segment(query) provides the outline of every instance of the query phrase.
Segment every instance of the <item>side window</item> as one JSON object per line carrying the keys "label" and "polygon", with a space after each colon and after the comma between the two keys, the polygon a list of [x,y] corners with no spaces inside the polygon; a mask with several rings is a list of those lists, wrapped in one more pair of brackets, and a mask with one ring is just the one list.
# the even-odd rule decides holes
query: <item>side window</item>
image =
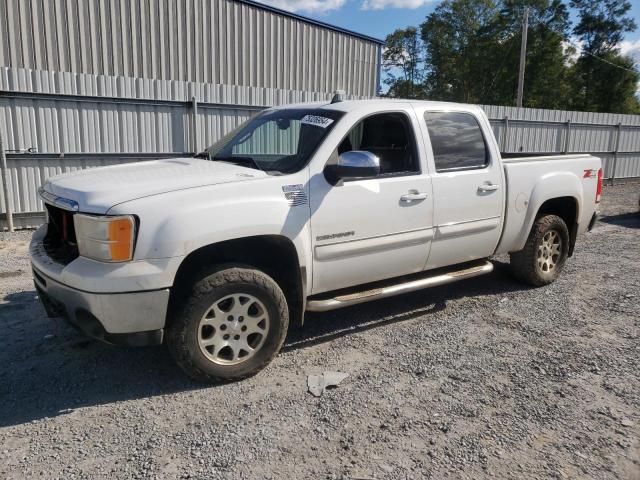
{"label": "side window", "polygon": [[420,170],[412,127],[405,114],[394,112],[373,115],[364,119],[354,126],[338,147],[338,154],[354,150],[364,150],[372,153],[380,158],[380,174],[419,173]]}
{"label": "side window", "polygon": [[481,129],[476,119],[473,115],[465,113],[426,112],[424,116],[426,123],[434,155],[436,171],[440,172],[444,171],[482,168],[488,165],[489,157]]}

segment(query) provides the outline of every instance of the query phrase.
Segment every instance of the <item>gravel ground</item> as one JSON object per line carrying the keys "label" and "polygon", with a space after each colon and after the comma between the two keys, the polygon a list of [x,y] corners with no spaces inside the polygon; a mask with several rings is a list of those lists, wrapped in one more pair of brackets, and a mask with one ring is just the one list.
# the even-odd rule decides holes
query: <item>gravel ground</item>
{"label": "gravel ground", "polygon": [[[172,363],[164,348],[129,349],[109,346],[83,338],[64,323],[47,320],[32,288],[27,257],[28,232],[0,235],[0,478],[271,478],[275,479],[536,478],[640,478],[640,217],[637,213],[640,183],[606,188],[602,208],[607,218],[581,240],[562,277],[553,285],[538,289],[525,288],[509,279],[504,258],[495,259],[496,271],[489,276],[330,313],[308,315],[305,327],[291,332],[284,352],[261,374],[243,382],[207,387],[190,383]],[[318,399],[307,392],[307,375],[335,369],[350,374],[342,384]]]}

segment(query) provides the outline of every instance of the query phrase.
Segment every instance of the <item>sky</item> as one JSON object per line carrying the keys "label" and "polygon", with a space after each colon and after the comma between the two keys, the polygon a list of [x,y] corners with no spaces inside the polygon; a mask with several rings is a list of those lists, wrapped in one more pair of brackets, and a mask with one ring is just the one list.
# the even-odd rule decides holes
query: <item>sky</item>
{"label": "sky", "polygon": [[[398,28],[403,28],[411,25],[418,26],[424,19],[441,2],[437,0],[256,0],[259,2],[290,11],[360,33],[381,39]],[[635,32],[627,34],[621,47],[622,53],[630,55],[636,60],[636,64],[640,67],[640,0],[631,0],[632,6],[631,15],[635,18],[639,28]]]}

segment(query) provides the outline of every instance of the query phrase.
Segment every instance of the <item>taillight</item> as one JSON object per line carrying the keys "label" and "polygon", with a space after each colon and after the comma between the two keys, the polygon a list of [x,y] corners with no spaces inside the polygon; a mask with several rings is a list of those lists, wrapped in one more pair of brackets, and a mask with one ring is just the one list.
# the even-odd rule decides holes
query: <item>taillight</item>
{"label": "taillight", "polygon": [[599,203],[601,199],[602,192],[603,186],[603,171],[601,167],[598,171],[597,183],[596,198],[596,203]]}

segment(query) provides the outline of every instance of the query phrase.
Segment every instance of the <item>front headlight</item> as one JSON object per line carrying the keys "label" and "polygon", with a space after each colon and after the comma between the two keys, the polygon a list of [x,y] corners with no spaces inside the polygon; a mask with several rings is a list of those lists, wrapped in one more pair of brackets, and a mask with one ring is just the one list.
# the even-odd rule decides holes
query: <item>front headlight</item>
{"label": "front headlight", "polygon": [[104,262],[126,262],[133,258],[135,235],[135,220],[133,216],[95,216],[80,214],[75,214],[73,218],[79,254],[85,257]]}

